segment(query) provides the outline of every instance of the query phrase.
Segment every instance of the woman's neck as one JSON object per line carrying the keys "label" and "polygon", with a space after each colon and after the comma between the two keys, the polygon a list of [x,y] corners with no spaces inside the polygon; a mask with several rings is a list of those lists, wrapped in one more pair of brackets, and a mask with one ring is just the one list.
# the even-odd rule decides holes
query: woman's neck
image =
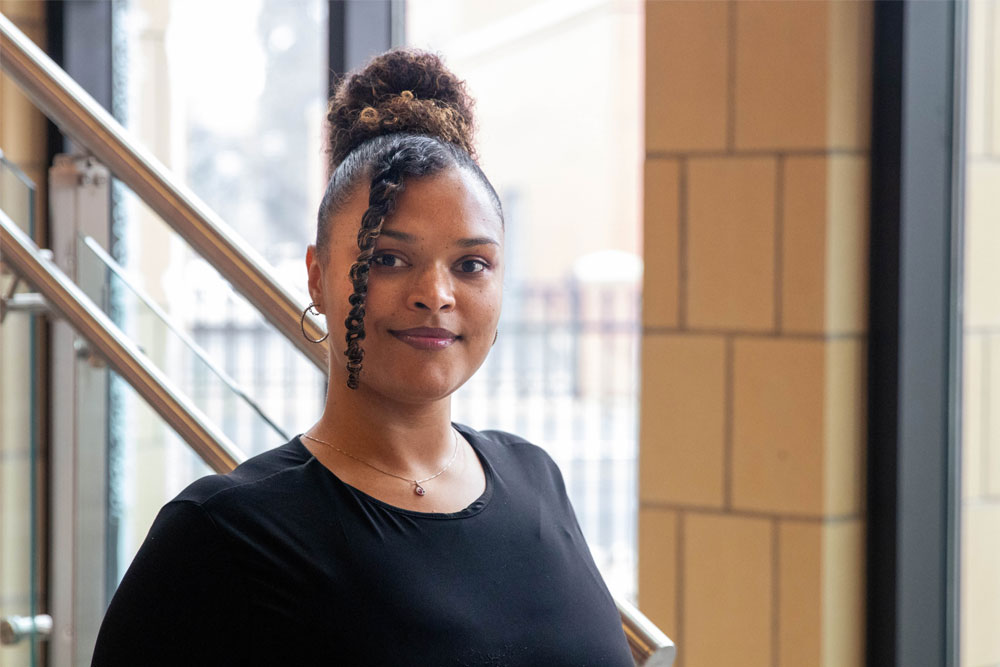
{"label": "woman's neck", "polygon": [[444,459],[452,456],[454,439],[451,429],[450,396],[432,403],[413,404],[393,402],[372,394],[363,384],[357,390],[329,386],[323,416],[306,433],[376,465],[399,471],[420,471],[437,466]]}

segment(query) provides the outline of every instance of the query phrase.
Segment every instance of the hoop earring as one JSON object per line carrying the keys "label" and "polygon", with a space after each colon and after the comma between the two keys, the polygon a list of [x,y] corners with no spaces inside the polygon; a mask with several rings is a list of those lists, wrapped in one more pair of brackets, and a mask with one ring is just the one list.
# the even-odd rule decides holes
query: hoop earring
{"label": "hoop earring", "polygon": [[313,343],[321,343],[325,341],[329,335],[329,331],[319,339],[311,339],[304,329],[304,321],[307,313],[312,310],[315,315],[319,317],[320,313],[315,308],[316,304],[311,302],[304,310],[300,319],[300,328],[305,339]]}
{"label": "hoop earring", "polygon": [[491,345],[495,345],[498,339],[499,332],[498,329],[495,333],[495,336],[493,341]]}

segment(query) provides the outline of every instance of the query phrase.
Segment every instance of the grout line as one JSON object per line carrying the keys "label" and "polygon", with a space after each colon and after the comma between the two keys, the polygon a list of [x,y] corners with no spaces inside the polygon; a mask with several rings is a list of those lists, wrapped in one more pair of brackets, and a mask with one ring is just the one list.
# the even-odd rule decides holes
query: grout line
{"label": "grout line", "polygon": [[[43,160],[37,160],[19,161],[12,158],[8,152],[4,154],[8,161],[12,162],[23,172],[34,180],[29,171],[37,171],[41,172],[42,176],[46,176],[49,164]],[[38,186],[42,184],[37,182],[34,185]]]}
{"label": "grout line", "polygon": [[736,83],[737,23],[737,6],[735,0],[730,0],[727,4],[727,85],[726,102],[727,106],[726,121],[726,153],[731,153],[735,151],[735,129],[736,115],[735,111]]}
{"label": "grout line", "polygon": [[996,335],[1000,334],[1000,326],[993,326],[988,325],[984,326],[964,327],[961,333],[964,335]]}
{"label": "grout line", "polygon": [[676,634],[675,645],[679,647],[684,645],[685,616],[684,593],[685,570],[684,547],[684,538],[685,512],[682,510],[677,513],[676,530],[676,563],[675,584]]}
{"label": "grout line", "polygon": [[723,491],[723,506],[727,512],[732,509],[733,483],[733,433],[734,411],[734,338],[730,336],[725,339],[724,358],[724,412]]}
{"label": "grout line", "polygon": [[[853,120],[855,130],[867,128],[867,133],[858,132],[853,138],[855,143],[867,144],[866,151],[870,156],[871,150],[871,129],[872,125],[871,114],[872,103],[871,98],[873,87],[869,73],[874,77],[874,32],[873,28],[874,20],[874,7],[870,7],[871,13],[871,22],[861,33],[861,39],[867,42],[867,47],[860,41],[856,43],[856,47],[867,55],[867,59],[863,57],[857,58],[855,66],[855,100],[869,99],[866,105],[856,105]],[[865,21],[863,15],[861,21]]]}
{"label": "grout line", "polygon": [[725,150],[711,149],[694,149],[682,151],[655,150],[645,152],[646,159],[719,158],[736,158],[773,157],[778,154],[788,157],[855,157],[868,158],[871,154],[868,149],[844,148],[794,148],[774,147],[772,148],[756,148]]}
{"label": "grout line", "polygon": [[966,164],[996,164],[1000,163],[1000,153],[995,155],[990,153],[968,153],[966,156]]}
{"label": "grout line", "polygon": [[[995,113],[986,113],[984,132],[984,140],[987,152],[994,150],[994,141],[996,130],[994,123]],[[995,77],[987,76],[985,93],[986,109],[992,112],[995,108],[997,101],[996,89],[994,83]],[[986,3],[985,10],[990,13],[986,17],[988,35],[991,29],[997,25],[996,3]],[[996,63],[995,40],[988,39],[986,45],[987,63]]]}
{"label": "grout line", "polygon": [[988,492],[990,488],[989,464],[990,460],[989,454],[992,432],[992,424],[989,407],[992,401],[991,364],[991,347],[989,337],[983,336],[980,341],[982,358],[981,367],[983,369],[981,393],[982,403],[980,407],[981,415],[981,431],[979,444],[981,453],[980,468],[980,479],[981,489]]}
{"label": "grout line", "polygon": [[995,507],[1000,506],[1000,493],[987,493],[962,499],[962,510],[978,507]]}
{"label": "grout line", "polygon": [[775,186],[775,216],[774,263],[774,327],[776,333],[780,333],[782,329],[783,312],[782,305],[783,283],[783,246],[784,212],[783,202],[785,169],[786,165],[784,154],[778,154],[776,161]]}
{"label": "grout line", "polygon": [[688,162],[687,158],[681,158],[679,162],[678,195],[678,296],[677,303],[678,311],[677,316],[678,328],[682,330],[687,329],[688,291],[688,172]]}
{"label": "grout line", "polygon": [[771,627],[771,639],[772,663],[773,667],[779,667],[780,631],[780,621],[781,617],[780,610],[780,525],[776,518],[772,523],[772,584],[771,589],[772,597],[771,602],[772,606],[771,613],[772,620]]}
{"label": "grout line", "polygon": [[721,329],[654,326],[646,326],[641,328],[641,335],[680,334],[726,336],[734,336],[782,340],[809,340],[821,342],[852,340],[865,341],[868,337],[868,333],[813,333],[786,331],[778,333],[772,330],[746,331]]}
{"label": "grout line", "polygon": [[866,514],[861,509],[855,514],[831,515],[800,515],[787,513],[737,509],[721,507],[700,506],[666,501],[641,501],[639,505],[640,509],[650,509],[663,510],[730,517],[788,521],[808,523],[835,524],[864,519]]}

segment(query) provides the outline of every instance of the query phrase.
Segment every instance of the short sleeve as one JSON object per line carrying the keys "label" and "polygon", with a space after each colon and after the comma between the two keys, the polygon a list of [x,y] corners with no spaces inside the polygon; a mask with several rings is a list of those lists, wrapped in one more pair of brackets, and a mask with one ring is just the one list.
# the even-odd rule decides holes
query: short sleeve
{"label": "short sleeve", "polygon": [[92,667],[136,665],[211,665],[230,664],[238,660],[237,649],[241,643],[236,633],[244,606],[227,558],[224,538],[202,505],[188,501],[172,501],[161,510],[111,601],[98,635]]}

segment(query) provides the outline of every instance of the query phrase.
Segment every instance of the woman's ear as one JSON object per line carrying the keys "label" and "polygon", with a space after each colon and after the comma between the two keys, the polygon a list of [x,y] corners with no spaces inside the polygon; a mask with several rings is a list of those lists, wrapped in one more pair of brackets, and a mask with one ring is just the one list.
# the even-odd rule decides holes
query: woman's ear
{"label": "woman's ear", "polygon": [[307,285],[310,298],[315,305],[318,312],[324,312],[323,293],[322,267],[320,261],[320,254],[314,244],[310,244],[307,248],[306,258],[307,272],[308,278]]}

